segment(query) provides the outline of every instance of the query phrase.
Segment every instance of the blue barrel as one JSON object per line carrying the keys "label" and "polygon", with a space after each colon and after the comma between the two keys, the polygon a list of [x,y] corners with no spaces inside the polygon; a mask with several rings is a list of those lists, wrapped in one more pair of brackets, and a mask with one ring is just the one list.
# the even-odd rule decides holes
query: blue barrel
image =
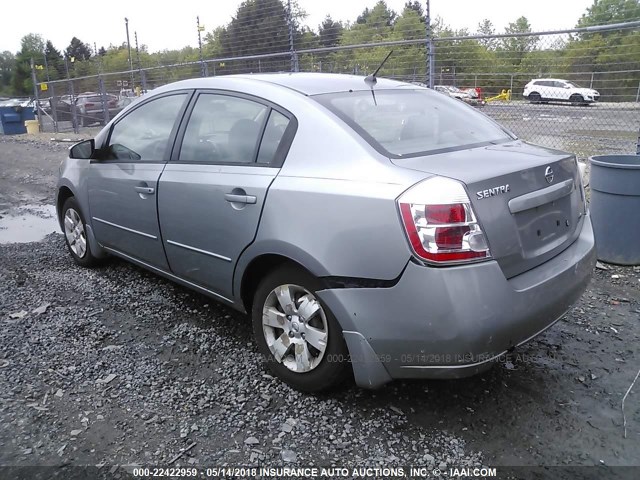
{"label": "blue barrel", "polygon": [[591,192],[590,207],[594,231],[598,259],[608,263],[623,265],[640,265],[640,155],[600,155],[590,157],[591,169],[591,176],[590,180]]}
{"label": "blue barrel", "polygon": [[23,134],[27,132],[22,117],[23,108],[18,106],[12,106],[8,107],[4,106],[0,108],[0,134],[6,135]]}

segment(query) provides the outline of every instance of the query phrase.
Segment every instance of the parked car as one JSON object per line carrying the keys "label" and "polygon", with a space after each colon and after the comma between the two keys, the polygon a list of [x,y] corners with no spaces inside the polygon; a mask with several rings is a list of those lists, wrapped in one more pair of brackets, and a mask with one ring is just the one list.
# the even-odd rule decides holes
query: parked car
{"label": "parked car", "polygon": [[524,98],[533,103],[547,102],[549,101],[570,102],[574,104],[588,104],[593,103],[599,100],[600,96],[599,92],[593,89],[580,87],[575,83],[560,79],[534,79],[525,86],[523,94]]}
{"label": "parked car", "polygon": [[449,378],[466,376],[485,370],[504,354],[552,326],[584,292],[595,263],[593,232],[575,155],[525,143],[487,117],[444,95],[408,83],[343,75],[298,73],[226,76],[194,79],[163,86],[130,105],[94,138],[75,145],[61,166],[56,201],[58,216],[70,254],[78,265],[90,267],[112,254],[202,293],[251,316],[256,341],[270,371],[299,390],[316,391],[334,386],[352,371],[358,385],[372,389],[397,378]]}
{"label": "parked car", "polygon": [[486,103],[480,100],[475,89],[472,94],[470,90],[463,90],[454,86],[437,85],[433,87],[437,91],[448,95],[463,102],[473,106],[482,106]]}
{"label": "parked car", "polygon": [[72,115],[71,110],[73,102],[73,99],[71,95],[63,95],[56,97],[51,97],[49,100],[51,110],[57,121],[72,121]]}
{"label": "parked car", "polygon": [[473,87],[469,88],[465,88],[461,89],[462,91],[466,93],[473,99],[477,100],[478,104],[477,106],[482,106],[486,105],[486,101],[484,99],[482,95],[482,89],[479,87]]}
{"label": "parked car", "polygon": [[[104,124],[104,110],[102,100],[100,93],[89,92],[79,95],[76,99],[75,104],[77,111],[79,122],[82,126],[86,126],[97,123]],[[109,114],[109,118],[113,118],[122,108],[118,106],[118,97],[111,94],[107,94],[105,99]]]}
{"label": "parked car", "polygon": [[[94,92],[85,92],[76,96],[64,95],[50,100],[51,106],[55,102],[57,121],[73,121],[73,111],[75,108],[76,118],[80,126],[87,126],[97,123],[104,124],[104,118],[101,94]],[[123,109],[118,104],[118,97],[111,94],[106,94],[106,100],[109,113],[109,119],[114,117]]]}

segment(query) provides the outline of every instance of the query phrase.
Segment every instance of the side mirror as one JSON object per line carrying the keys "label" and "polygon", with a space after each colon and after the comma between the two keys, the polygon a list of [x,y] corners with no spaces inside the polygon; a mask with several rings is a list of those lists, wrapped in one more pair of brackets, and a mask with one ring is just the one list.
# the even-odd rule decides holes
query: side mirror
{"label": "side mirror", "polygon": [[83,141],[71,147],[70,150],[69,157],[75,159],[91,159],[95,151],[95,142],[93,138],[89,140]]}

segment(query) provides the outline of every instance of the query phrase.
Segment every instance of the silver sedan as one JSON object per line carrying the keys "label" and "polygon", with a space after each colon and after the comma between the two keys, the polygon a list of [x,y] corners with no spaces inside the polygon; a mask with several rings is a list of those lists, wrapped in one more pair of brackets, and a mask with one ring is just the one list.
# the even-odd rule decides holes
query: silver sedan
{"label": "silver sedan", "polygon": [[188,80],[161,87],[128,106],[92,140],[75,145],[61,167],[57,195],[58,214],[72,258],[79,264],[90,268],[110,255],[118,256],[251,315],[256,342],[269,370],[300,390],[317,391],[333,387],[352,375],[358,385],[374,389],[396,378],[461,377],[483,371],[503,354],[541,333],[559,319],[587,287],[595,262],[593,234],[575,155],[524,143],[487,117],[463,103],[418,86],[372,77],[304,73],[229,76]]}

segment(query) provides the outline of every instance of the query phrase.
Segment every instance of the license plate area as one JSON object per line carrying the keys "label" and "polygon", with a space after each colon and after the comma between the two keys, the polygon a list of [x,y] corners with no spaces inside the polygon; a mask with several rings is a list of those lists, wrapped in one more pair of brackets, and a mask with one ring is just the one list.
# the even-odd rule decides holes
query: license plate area
{"label": "license plate area", "polygon": [[541,255],[559,246],[571,236],[575,229],[576,218],[572,214],[572,194],[552,202],[518,213],[514,215],[518,229],[519,238],[524,258],[530,258]]}

